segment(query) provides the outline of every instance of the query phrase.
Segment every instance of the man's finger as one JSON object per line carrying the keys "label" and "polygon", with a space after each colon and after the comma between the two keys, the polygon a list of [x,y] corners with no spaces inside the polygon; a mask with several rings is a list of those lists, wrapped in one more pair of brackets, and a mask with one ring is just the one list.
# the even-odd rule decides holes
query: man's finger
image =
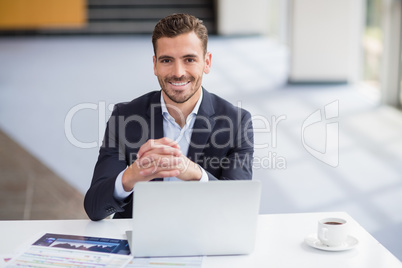
{"label": "man's finger", "polygon": [[157,148],[161,146],[165,146],[177,149],[181,149],[180,148],[179,144],[175,141],[166,137],[162,138],[157,140],[151,139],[141,146],[137,154],[138,159],[139,158],[143,156],[143,154],[155,148]]}
{"label": "man's finger", "polygon": [[182,156],[182,152],[178,149],[163,145],[158,145],[158,146],[142,154],[140,158],[139,156],[139,159],[149,158],[153,160],[154,160],[159,156],[172,157],[180,157]]}
{"label": "man's finger", "polygon": [[141,169],[140,174],[142,176],[147,177],[151,176],[152,178],[163,177],[175,177],[179,175],[181,171],[175,166],[171,167],[161,167],[153,166],[153,167]]}
{"label": "man's finger", "polygon": [[182,157],[168,156],[164,155],[152,154],[152,155],[145,157],[140,158],[142,159],[137,159],[136,164],[141,168],[149,168],[153,166],[156,167],[162,167],[164,166],[169,167],[178,165],[182,163],[183,161]]}

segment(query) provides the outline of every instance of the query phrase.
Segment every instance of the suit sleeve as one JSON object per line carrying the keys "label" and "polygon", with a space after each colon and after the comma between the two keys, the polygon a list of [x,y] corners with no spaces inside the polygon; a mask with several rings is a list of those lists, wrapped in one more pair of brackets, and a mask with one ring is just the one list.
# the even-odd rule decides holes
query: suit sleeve
{"label": "suit sleeve", "polygon": [[235,138],[234,146],[228,152],[226,156],[222,158],[221,167],[221,172],[219,176],[215,176],[206,170],[208,177],[210,181],[217,180],[251,180],[252,178],[253,155],[254,151],[254,136],[253,132],[252,119],[250,113],[247,111],[243,110],[242,117],[240,123],[237,127]]}
{"label": "suit sleeve", "polygon": [[[119,142],[118,134],[118,129],[115,122],[118,117],[118,107],[116,106],[107,124],[102,147],[100,148],[99,155],[95,168],[91,184],[85,196],[84,203],[85,210],[90,219],[95,221],[103,219],[114,213],[124,211],[124,206],[129,202],[116,200],[113,196],[115,185],[115,181],[119,173],[127,167],[127,163],[124,156],[124,151]],[[128,200],[133,196],[129,196]]]}

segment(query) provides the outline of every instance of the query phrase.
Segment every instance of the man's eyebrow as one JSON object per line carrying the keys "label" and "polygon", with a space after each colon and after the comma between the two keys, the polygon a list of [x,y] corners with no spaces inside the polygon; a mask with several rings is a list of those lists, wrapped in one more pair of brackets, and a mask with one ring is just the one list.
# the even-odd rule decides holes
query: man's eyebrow
{"label": "man's eyebrow", "polygon": [[173,59],[173,57],[166,55],[162,55],[158,57],[158,60],[171,59]]}
{"label": "man's eyebrow", "polygon": [[[170,59],[168,60],[174,59],[174,57],[166,55],[162,55],[158,57],[158,60],[163,60]],[[181,57],[182,58],[198,58],[198,55],[196,54],[187,54]]]}
{"label": "man's eyebrow", "polygon": [[181,58],[196,58],[199,56],[195,54],[188,54],[186,55],[185,55]]}

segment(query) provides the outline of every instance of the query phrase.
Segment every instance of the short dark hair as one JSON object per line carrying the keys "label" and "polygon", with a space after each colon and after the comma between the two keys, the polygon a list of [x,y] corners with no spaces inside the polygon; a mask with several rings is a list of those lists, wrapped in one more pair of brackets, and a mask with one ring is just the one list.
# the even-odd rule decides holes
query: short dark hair
{"label": "short dark hair", "polygon": [[161,19],[156,25],[153,32],[152,38],[152,42],[155,56],[156,56],[157,40],[163,37],[167,37],[172,38],[184,33],[194,32],[201,41],[205,55],[207,52],[208,32],[207,29],[201,20],[191,15],[187,14],[179,13],[181,14],[173,14]]}

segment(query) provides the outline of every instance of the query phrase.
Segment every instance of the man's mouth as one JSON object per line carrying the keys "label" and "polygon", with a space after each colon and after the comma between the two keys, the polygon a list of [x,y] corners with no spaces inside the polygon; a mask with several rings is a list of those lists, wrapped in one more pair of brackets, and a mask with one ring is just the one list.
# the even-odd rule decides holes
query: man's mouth
{"label": "man's mouth", "polygon": [[174,86],[182,86],[186,85],[190,83],[190,81],[186,81],[188,82],[168,82]]}

